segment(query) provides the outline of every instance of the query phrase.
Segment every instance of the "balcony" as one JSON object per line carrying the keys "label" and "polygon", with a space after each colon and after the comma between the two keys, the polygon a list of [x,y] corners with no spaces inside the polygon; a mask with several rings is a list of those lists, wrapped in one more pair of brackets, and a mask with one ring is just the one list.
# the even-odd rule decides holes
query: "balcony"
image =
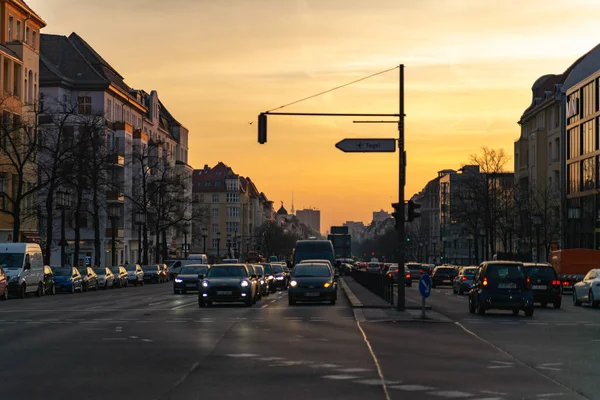
{"label": "balcony", "polygon": [[126,122],[121,122],[116,122],[112,123],[112,129],[115,131],[125,131],[129,133],[133,133],[133,126],[130,124]]}
{"label": "balcony", "polygon": [[106,198],[108,202],[124,202],[125,198],[125,197],[122,191],[116,191],[112,190],[114,191],[107,191],[106,194]]}
{"label": "balcony", "polygon": [[[125,237],[124,236],[124,231],[122,227],[118,228],[115,229],[115,237],[116,239]],[[105,229],[105,236],[108,240],[109,239],[112,237],[112,229],[109,227]]]}
{"label": "balcony", "polygon": [[107,157],[107,162],[113,166],[117,166],[124,167],[125,160],[123,156],[119,154],[109,154]]}

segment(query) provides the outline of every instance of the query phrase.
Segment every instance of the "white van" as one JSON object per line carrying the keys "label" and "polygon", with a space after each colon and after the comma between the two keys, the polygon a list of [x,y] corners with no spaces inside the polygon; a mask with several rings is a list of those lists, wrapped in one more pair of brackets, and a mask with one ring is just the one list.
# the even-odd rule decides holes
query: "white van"
{"label": "white van", "polygon": [[35,292],[37,296],[43,295],[44,289],[43,278],[44,280],[44,266],[41,248],[38,244],[30,243],[0,243],[0,265],[6,273],[9,284],[9,292],[23,298],[26,294]]}
{"label": "white van", "polygon": [[188,254],[187,260],[196,260],[198,264],[208,264],[208,259],[206,255],[204,254],[190,254],[189,256]]}

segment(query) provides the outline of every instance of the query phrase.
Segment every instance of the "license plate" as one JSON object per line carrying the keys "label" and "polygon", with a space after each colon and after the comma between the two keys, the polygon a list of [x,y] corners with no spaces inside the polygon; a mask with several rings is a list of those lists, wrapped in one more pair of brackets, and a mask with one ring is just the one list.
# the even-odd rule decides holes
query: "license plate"
{"label": "license plate", "polygon": [[512,283],[500,283],[499,285],[498,283],[498,288],[503,289],[514,289],[518,286],[516,284]]}
{"label": "license plate", "polygon": [[452,281],[450,280],[444,280],[443,283],[449,283]]}
{"label": "license plate", "polygon": [[532,288],[534,290],[540,290],[547,289],[547,286],[545,285],[533,285]]}
{"label": "license plate", "polygon": [[217,291],[217,295],[232,295],[232,291]]}
{"label": "license plate", "polygon": [[306,292],[305,295],[307,297],[318,297],[319,295],[319,293],[317,292]]}
{"label": "license plate", "polygon": [[187,284],[186,287],[189,288],[195,288],[198,287],[194,284]]}

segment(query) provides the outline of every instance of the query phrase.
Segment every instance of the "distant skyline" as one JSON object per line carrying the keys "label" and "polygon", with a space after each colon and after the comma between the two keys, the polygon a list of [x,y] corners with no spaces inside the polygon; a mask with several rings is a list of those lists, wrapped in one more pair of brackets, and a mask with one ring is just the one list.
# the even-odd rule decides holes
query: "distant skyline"
{"label": "distant skyline", "polygon": [[[572,0],[568,2],[452,0],[376,0],[369,2],[354,0],[287,0],[232,0],[227,3],[203,0],[84,0],[26,0],[48,24],[43,33],[68,34],[76,31],[122,74],[131,87],[157,91],[173,115],[190,130],[190,163],[195,169],[221,160],[240,174],[250,177],[276,206],[281,199],[290,205],[292,191],[297,209],[309,204],[322,210],[322,229],[348,220],[370,222],[373,210],[390,210],[397,197],[398,154],[343,154],[333,146],[345,137],[398,137],[394,124],[353,124],[350,118],[273,117],[269,121],[269,142],[262,146],[256,143],[256,118],[258,113],[402,63],[406,65],[406,143],[408,155],[406,198],[417,192],[442,169],[457,169],[484,145],[513,153],[513,142],[520,135],[517,121],[531,100],[531,86],[540,75],[563,72],[572,62],[600,42],[600,2],[595,0]],[[395,71],[290,107],[287,111],[396,113],[398,109],[398,77]]]}

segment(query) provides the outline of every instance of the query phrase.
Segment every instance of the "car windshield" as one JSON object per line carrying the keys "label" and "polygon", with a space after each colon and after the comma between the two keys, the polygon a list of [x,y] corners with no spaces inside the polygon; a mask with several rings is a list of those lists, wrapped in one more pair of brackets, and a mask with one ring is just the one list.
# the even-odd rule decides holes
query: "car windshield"
{"label": "car windshield", "polygon": [[300,264],[293,269],[292,277],[296,278],[305,277],[331,277],[331,272],[328,266],[324,265],[320,265]]}
{"label": "car windshield", "polygon": [[208,266],[188,266],[183,268],[182,268],[180,272],[181,275],[196,275],[201,274],[205,275],[208,271]]}
{"label": "car windshield", "polygon": [[464,269],[462,272],[463,275],[466,276],[474,276],[476,269],[477,268],[470,268],[468,269]]}
{"label": "car windshield", "polygon": [[274,264],[273,267],[273,272],[276,273],[283,273],[283,269],[281,265]]}
{"label": "car windshield", "polygon": [[455,269],[451,268],[438,268],[434,270],[436,271],[434,272],[438,273],[442,273],[446,274],[451,273],[455,273]]}
{"label": "car windshield", "polygon": [[390,268],[389,266],[389,271],[392,272],[396,272],[398,271],[398,267],[396,266],[391,266]]}
{"label": "car windshield", "polygon": [[112,272],[117,274],[121,272],[120,271],[119,267],[111,267],[109,268],[111,271]]}
{"label": "car windshield", "polygon": [[93,269],[94,272],[98,275],[104,275],[106,274],[106,270],[101,268],[97,268],[99,269]]}
{"label": "car windshield", "polygon": [[329,260],[333,263],[333,257],[334,255],[332,251],[331,244],[327,243],[306,243],[297,247],[294,254],[294,258],[298,264],[301,260]]}
{"label": "car windshield", "polygon": [[70,268],[55,268],[53,271],[54,275],[57,276],[71,276],[73,272],[74,271]]}
{"label": "car windshield", "polygon": [[552,267],[525,267],[527,274],[530,278],[555,279],[556,277],[556,273]]}
{"label": "car windshield", "polygon": [[264,269],[262,267],[258,266],[257,268],[256,266],[256,270],[259,275],[263,276],[264,274]]}
{"label": "car windshield", "polygon": [[82,268],[84,269],[78,269],[79,273],[82,275],[87,275],[88,273],[86,268]]}
{"label": "car windshield", "polygon": [[129,265],[124,268],[128,271],[136,271],[136,266],[134,265]]}
{"label": "car windshield", "polygon": [[211,268],[208,272],[207,277],[210,278],[216,278],[221,277],[226,278],[228,277],[233,278],[237,278],[248,277],[248,272],[244,266],[216,266]]}
{"label": "car windshield", "polygon": [[262,264],[263,267],[265,272],[265,275],[272,275],[273,273],[273,269],[271,264]]}
{"label": "car windshield", "polygon": [[524,280],[525,276],[524,268],[520,265],[498,264],[488,264],[486,272],[485,277],[492,282],[496,281],[513,280]]}
{"label": "car windshield", "polygon": [[158,271],[158,267],[156,266],[143,266],[142,269],[145,272],[156,272]]}
{"label": "car windshield", "polygon": [[418,271],[422,269],[422,267],[420,266],[412,265],[408,265],[408,268],[412,271]]}
{"label": "car windshield", "polygon": [[8,270],[15,269],[19,269],[23,267],[24,253],[0,253],[0,265],[3,269]]}

